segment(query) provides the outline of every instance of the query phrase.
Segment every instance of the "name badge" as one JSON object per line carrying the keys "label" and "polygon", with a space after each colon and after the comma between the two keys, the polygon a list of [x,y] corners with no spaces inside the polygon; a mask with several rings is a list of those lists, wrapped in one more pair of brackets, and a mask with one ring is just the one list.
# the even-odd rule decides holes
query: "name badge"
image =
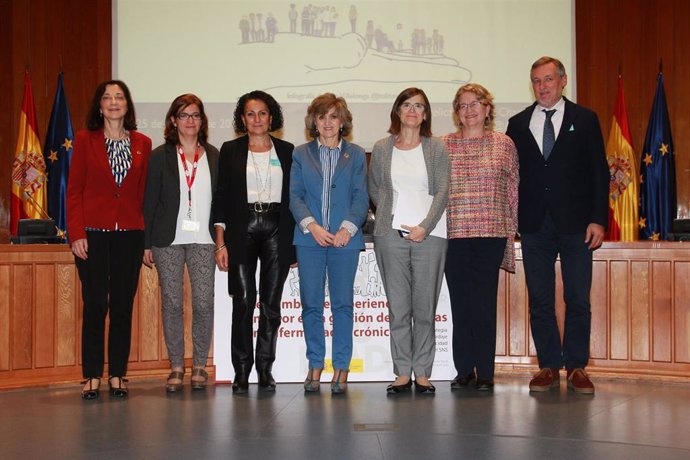
{"label": "name badge", "polygon": [[186,220],[186,218],[183,222],[182,227],[182,231],[193,232],[199,232],[200,230],[200,222],[198,221]]}

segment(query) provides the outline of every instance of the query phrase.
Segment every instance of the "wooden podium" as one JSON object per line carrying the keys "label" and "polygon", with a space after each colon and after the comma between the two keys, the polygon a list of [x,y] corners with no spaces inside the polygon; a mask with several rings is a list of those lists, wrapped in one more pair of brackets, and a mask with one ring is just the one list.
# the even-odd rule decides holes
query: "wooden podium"
{"label": "wooden podium", "polygon": [[[672,381],[690,379],[690,243],[674,242],[640,242],[636,243],[606,243],[594,253],[591,356],[588,371],[593,374]],[[81,377],[80,355],[81,315],[80,285],[72,253],[66,245],[0,245],[0,389],[36,386],[80,381]],[[498,302],[497,372],[531,373],[538,367],[530,334],[527,294],[521,262],[520,244],[516,243],[518,261],[517,274],[501,273]],[[167,376],[169,363],[163,337],[158,281],[155,271],[142,266],[138,292],[135,300],[128,377]],[[186,277],[185,312],[185,356],[191,366],[191,298]],[[557,269],[557,316],[562,327],[564,308],[560,273]]]}

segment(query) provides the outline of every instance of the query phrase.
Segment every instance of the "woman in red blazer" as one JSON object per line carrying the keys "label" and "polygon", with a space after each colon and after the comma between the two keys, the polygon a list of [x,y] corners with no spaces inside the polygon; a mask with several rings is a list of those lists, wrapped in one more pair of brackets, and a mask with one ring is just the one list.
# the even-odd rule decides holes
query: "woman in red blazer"
{"label": "woman in red blazer", "polygon": [[136,119],[134,107],[128,88],[122,81],[112,80],[101,83],[96,89],[87,118],[87,129],[77,133],[74,140],[67,195],[67,218],[68,236],[82,285],[83,309],[82,338],[82,357],[83,375],[86,380],[82,392],[82,399],[89,400],[98,398],[104,363],[105,318],[109,313],[108,356],[108,380],[111,396],[125,398],[129,394],[124,380],[130,349],[132,308],[144,251],[144,221],[142,209],[148,160],[151,150],[151,139],[136,131]]}

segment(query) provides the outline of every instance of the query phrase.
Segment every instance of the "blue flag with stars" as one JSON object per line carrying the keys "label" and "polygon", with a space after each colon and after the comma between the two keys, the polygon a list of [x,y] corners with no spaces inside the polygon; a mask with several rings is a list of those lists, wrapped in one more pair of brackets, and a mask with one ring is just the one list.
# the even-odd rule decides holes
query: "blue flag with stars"
{"label": "blue flag with stars", "polygon": [[677,212],[675,169],[675,158],[669,118],[663,83],[663,75],[660,71],[658,78],[658,83],[645,139],[640,166],[640,193],[639,240],[666,240]]}
{"label": "blue flag with stars", "polygon": [[63,87],[63,74],[59,72],[58,77],[56,94],[50,120],[47,131],[44,152],[48,185],[47,190],[48,213],[61,231],[61,236],[66,237],[66,197],[69,169],[72,153],[73,132],[69,110]]}

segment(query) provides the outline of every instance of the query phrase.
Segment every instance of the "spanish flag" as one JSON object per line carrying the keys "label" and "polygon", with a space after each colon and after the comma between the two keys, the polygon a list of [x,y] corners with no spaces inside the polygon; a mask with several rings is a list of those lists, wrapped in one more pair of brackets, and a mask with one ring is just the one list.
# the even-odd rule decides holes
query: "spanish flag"
{"label": "spanish flag", "polygon": [[20,117],[18,139],[12,170],[12,192],[10,206],[10,230],[12,235],[16,235],[19,219],[34,218],[38,219],[46,217],[46,185],[45,163],[38,137],[37,123],[34,102],[32,94],[30,77],[27,70],[24,80],[24,96]]}
{"label": "spanish flag", "polygon": [[625,103],[622,78],[619,74],[618,81],[618,90],[614,114],[609,137],[606,149],[610,175],[609,211],[608,228],[606,239],[610,241],[636,241],[638,237],[638,183],[637,170],[630,132],[627,111]]}

